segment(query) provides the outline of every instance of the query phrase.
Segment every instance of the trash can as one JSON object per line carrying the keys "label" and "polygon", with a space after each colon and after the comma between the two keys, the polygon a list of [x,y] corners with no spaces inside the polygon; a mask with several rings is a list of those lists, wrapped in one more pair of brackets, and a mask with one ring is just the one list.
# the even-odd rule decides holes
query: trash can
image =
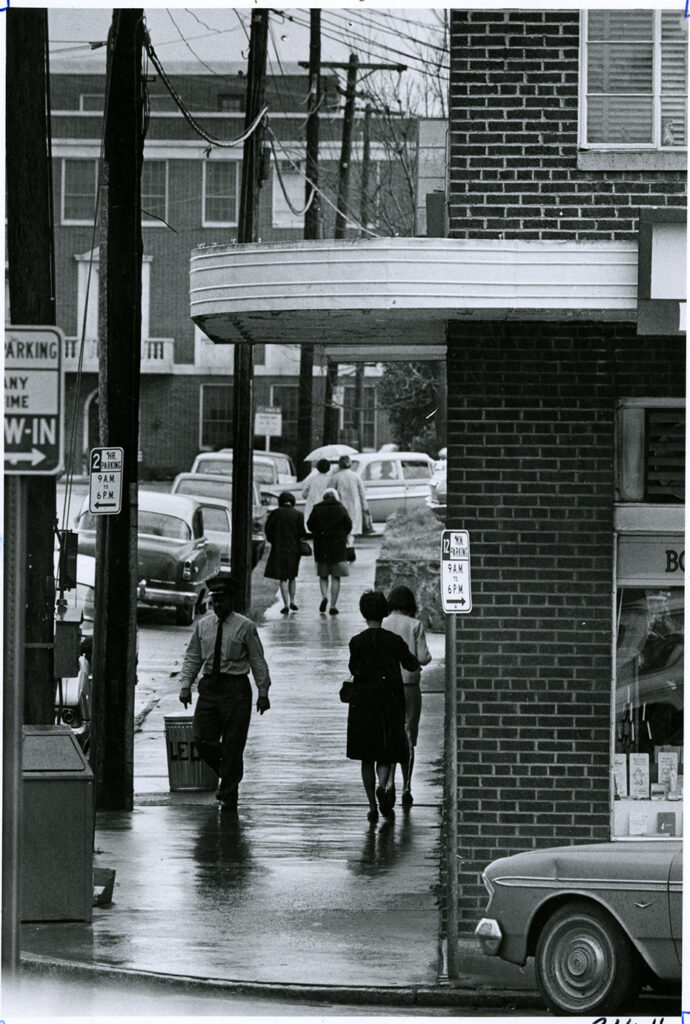
{"label": "trash can", "polygon": [[93,773],[71,729],[63,725],[32,725],[23,727],[21,873],[21,921],[91,921],[93,898],[93,848],[94,814]]}
{"label": "trash can", "polygon": [[214,791],[218,784],[218,778],[209,766],[201,759],[194,741],[193,726],[193,714],[173,714],[164,716],[170,791],[189,790]]}

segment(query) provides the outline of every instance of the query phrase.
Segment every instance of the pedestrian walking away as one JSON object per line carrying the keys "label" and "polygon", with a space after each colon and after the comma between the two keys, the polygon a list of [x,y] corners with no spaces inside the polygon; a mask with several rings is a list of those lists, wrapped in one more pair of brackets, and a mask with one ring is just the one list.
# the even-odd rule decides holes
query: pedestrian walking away
{"label": "pedestrian walking away", "polygon": [[338,461],[338,470],[333,474],[331,486],[335,487],[339,498],[347,510],[352,522],[352,529],[348,541],[348,546],[354,547],[354,537],[363,535],[363,512],[369,512],[363,483],[361,477],[351,469],[351,458],[347,455],[342,455]]}
{"label": "pedestrian walking away", "polygon": [[347,540],[352,528],[352,521],[346,509],[338,499],[337,492],[332,488],[327,488],[323,495],[323,500],[314,506],[307,522],[307,527],[314,540],[314,555],[322,598],[319,609],[322,614],[326,612],[329,598],[329,579],[330,581],[330,615],[338,615],[337,602],[340,590],[340,579],[349,575],[349,568],[347,560]]}
{"label": "pedestrian walking away", "polygon": [[408,755],[405,731],[405,701],[401,671],[401,666],[411,672],[419,670],[419,662],[401,637],[383,628],[382,623],[388,612],[385,595],[379,591],[366,591],[360,599],[360,611],[367,624],[367,629],[353,637],[349,644],[350,655],[349,666],[354,685],[348,713],[346,754],[349,759],[360,760],[362,781],[369,804],[368,820],[374,825],[379,819],[379,810],[386,817],[392,816],[396,797],[394,779],[396,763],[403,763]]}
{"label": "pedestrian walking away", "polygon": [[266,578],[278,580],[283,601],[282,614],[288,615],[290,610],[297,611],[298,607],[295,602],[296,592],[296,579],[298,574],[301,555],[300,546],[306,534],[303,512],[295,508],[295,497],[291,492],[285,491],[278,496],[278,508],[273,510],[268,517],[265,527],[266,538],[271,546],[264,574]]}
{"label": "pedestrian walking away", "polygon": [[401,799],[402,806],[409,808],[413,803],[411,784],[422,704],[420,681],[421,675],[421,667],[430,663],[431,657],[427,644],[424,626],[416,617],[417,610],[415,597],[410,588],[404,585],[399,585],[392,590],[388,598],[388,615],[383,622],[383,628],[389,630],[402,638],[411,652],[418,660],[420,668],[414,671],[402,668],[405,702],[405,722],[408,753],[406,761],[402,762],[403,788]]}
{"label": "pedestrian walking away", "polygon": [[179,698],[185,707],[192,703],[191,688],[200,673],[197,704],[194,714],[194,737],[200,756],[220,778],[216,795],[222,811],[237,811],[239,784],[243,776],[243,757],[251,716],[252,695],[248,672],[250,668],[258,690],[257,710],[261,715],[270,708],[268,691],[271,684],[269,670],[256,626],[251,620],[233,610],[233,600],[239,584],[231,577],[217,577],[209,583],[214,609],[197,622],[183,660]]}
{"label": "pedestrian walking away", "polygon": [[321,501],[325,490],[332,485],[330,474],[331,470],[331,463],[326,459],[321,459],[317,461],[315,470],[303,481],[302,496],[305,500],[304,517],[307,522],[315,504]]}

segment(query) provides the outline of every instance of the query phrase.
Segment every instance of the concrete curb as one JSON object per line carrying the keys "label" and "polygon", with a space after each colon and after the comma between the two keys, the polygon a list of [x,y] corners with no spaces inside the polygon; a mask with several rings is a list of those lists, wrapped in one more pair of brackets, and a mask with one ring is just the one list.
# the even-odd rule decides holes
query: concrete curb
{"label": "concrete curb", "polygon": [[20,957],[20,971],[26,975],[52,974],[84,980],[99,978],[105,981],[133,984],[159,985],[190,993],[209,994],[235,993],[285,1001],[310,1001],[349,1005],[410,1006],[430,1007],[476,1006],[479,1001],[483,1006],[533,1008],[539,1003],[536,994],[522,991],[502,990],[480,985],[463,985],[462,980],[456,983],[439,982],[438,986],[369,986],[317,985],[206,978],[176,975],[67,960],[53,957],[22,953]]}

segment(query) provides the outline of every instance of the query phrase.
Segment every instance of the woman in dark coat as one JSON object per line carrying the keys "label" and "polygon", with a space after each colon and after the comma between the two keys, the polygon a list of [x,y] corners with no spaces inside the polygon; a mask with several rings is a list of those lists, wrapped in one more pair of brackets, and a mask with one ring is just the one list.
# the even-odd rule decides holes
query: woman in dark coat
{"label": "woman in dark coat", "polygon": [[349,706],[347,730],[347,758],[361,761],[362,780],[369,803],[368,819],[372,824],[378,820],[377,800],[381,813],[386,817],[392,815],[395,798],[394,776],[396,763],[406,763],[408,753],[405,726],[405,697],[400,666],[411,672],[419,669],[419,662],[400,636],[382,628],[382,622],[388,613],[386,598],[380,591],[367,591],[360,600],[360,610],[367,623],[367,629],[350,640],[349,668],[354,680],[354,693]]}
{"label": "woman in dark coat", "polygon": [[286,490],[279,495],[277,508],[270,513],[267,519],[265,529],[266,538],[271,546],[264,574],[268,578],[278,580],[284,604],[280,614],[288,615],[290,610],[297,611],[299,607],[295,604],[296,588],[296,579],[299,570],[300,552],[300,542],[306,535],[303,513],[295,508],[295,496]]}
{"label": "woman in dark coat", "polygon": [[341,578],[349,575],[349,568],[346,558],[347,538],[352,529],[352,521],[346,509],[340,502],[336,490],[329,487],[323,494],[322,501],[315,505],[307,521],[307,527],[314,539],[314,556],[322,597],[318,611],[325,613],[328,603],[328,585],[330,576],[330,598],[331,602],[330,615],[338,615],[338,610],[336,606],[339,594]]}

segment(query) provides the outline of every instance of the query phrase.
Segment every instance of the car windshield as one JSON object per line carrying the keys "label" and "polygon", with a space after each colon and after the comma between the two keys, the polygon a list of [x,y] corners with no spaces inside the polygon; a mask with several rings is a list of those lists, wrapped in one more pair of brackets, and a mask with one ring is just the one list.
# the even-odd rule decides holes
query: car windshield
{"label": "car windshield", "polygon": [[231,480],[224,481],[203,479],[199,479],[196,473],[193,479],[188,478],[179,481],[175,489],[174,493],[222,498],[226,500],[231,500],[232,492]]}
{"label": "car windshield", "polygon": [[207,459],[199,461],[195,472],[201,474],[215,474],[226,475],[232,478],[233,468],[233,464],[232,460],[224,459]]}
{"label": "car windshield", "polygon": [[174,516],[156,512],[142,511],[140,509],[138,519],[138,533],[154,536],[183,541],[191,539],[191,528],[184,520]]}
{"label": "car windshield", "polygon": [[230,529],[229,524],[228,515],[225,509],[208,506],[203,506],[202,510],[204,526],[205,530],[210,530],[228,533]]}
{"label": "car windshield", "polygon": [[432,474],[431,467],[428,462],[421,460],[402,460],[402,467],[403,477],[406,479],[428,479]]}

